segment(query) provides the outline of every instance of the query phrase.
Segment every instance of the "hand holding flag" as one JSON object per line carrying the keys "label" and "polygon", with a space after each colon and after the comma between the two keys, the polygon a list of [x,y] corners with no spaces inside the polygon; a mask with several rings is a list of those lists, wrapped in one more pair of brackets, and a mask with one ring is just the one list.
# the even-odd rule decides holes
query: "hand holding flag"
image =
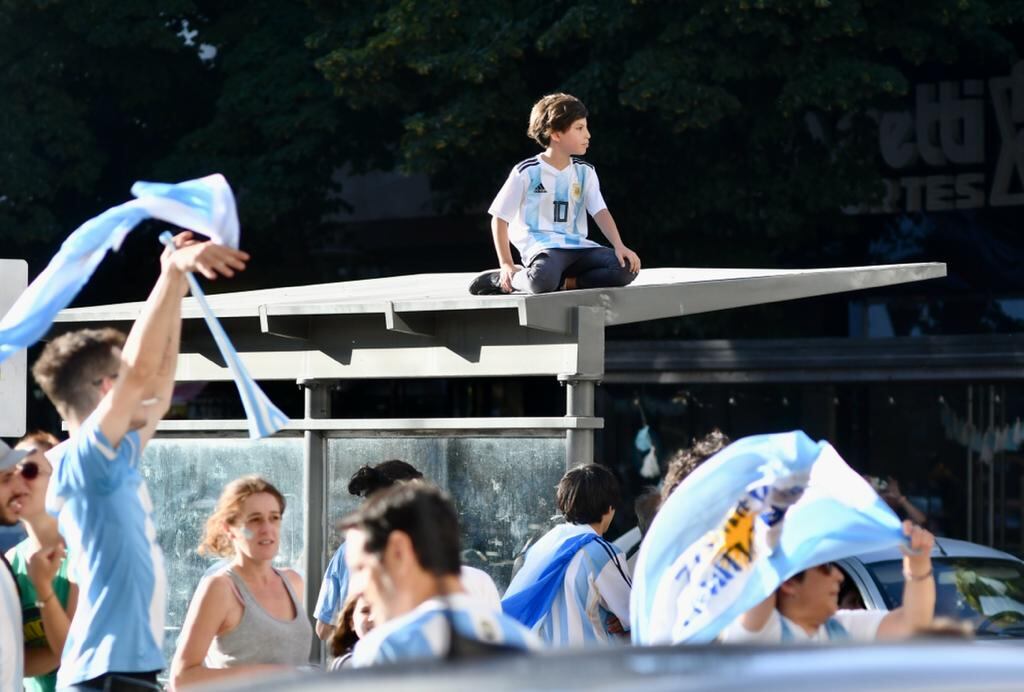
{"label": "hand holding flag", "polygon": [[162,261],[179,262],[178,268],[185,272],[190,290],[197,303],[234,380],[246,412],[250,438],[255,439],[272,435],[288,423],[289,419],[270,400],[249,374],[223,328],[217,319],[192,271],[199,271],[214,280],[219,272],[227,276],[233,276],[232,268],[239,270],[244,269],[244,262],[249,256],[245,253],[209,243],[193,244],[190,238],[176,237],[165,231],[160,236],[160,241],[167,247]]}
{"label": "hand holding flag", "polygon": [[859,474],[848,467],[828,442],[815,442],[801,431],[743,438],[718,453],[688,477],[662,506],[642,544],[634,576],[631,605],[633,643],[642,644],[710,642],[731,620],[771,595],[784,580],[805,569],[863,552],[903,544],[904,533],[897,517]]}

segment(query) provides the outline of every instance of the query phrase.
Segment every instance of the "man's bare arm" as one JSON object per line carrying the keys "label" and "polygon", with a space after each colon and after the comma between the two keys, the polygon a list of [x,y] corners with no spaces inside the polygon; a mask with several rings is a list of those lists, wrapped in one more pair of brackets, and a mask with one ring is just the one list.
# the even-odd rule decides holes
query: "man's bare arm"
{"label": "man's bare arm", "polygon": [[115,384],[99,405],[100,429],[110,444],[117,447],[129,429],[142,401],[163,395],[165,408],[169,403],[180,335],[180,303],[187,289],[186,272],[198,271],[208,278],[220,276],[232,277],[236,271],[243,271],[249,254],[209,242],[199,243],[192,241],[190,231],[176,235],[173,248],[166,248],[161,258],[161,273],[139,317],[133,326],[121,355],[122,363]]}

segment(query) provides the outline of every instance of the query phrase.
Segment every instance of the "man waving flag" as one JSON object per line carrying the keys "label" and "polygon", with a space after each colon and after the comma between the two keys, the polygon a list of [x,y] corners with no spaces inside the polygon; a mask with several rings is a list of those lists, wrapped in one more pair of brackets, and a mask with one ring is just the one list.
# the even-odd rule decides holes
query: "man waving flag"
{"label": "man waving flag", "polygon": [[736,617],[771,596],[783,581],[807,568],[862,552],[901,544],[905,537],[899,520],[859,474],[849,468],[830,444],[811,440],[805,433],[799,431],[743,438],[715,455],[685,480],[660,509],[641,548],[635,572],[631,602],[632,639],[636,644],[701,643],[712,640]]}
{"label": "man waving flag", "polygon": [[[119,248],[126,236],[142,221],[149,218],[159,219],[203,234],[214,244],[236,250],[239,244],[239,225],[234,196],[224,176],[215,174],[175,184],[136,182],[131,189],[135,199],[113,207],[84,223],[69,236],[43,272],[34,280],[0,321],[0,362],[44,337],[59,312],[67,307],[85,285],[108,252]],[[288,419],[266,396],[248,374],[206,302],[196,280],[188,273],[187,280],[232,374],[243,401],[249,423],[251,438],[270,436],[286,424]],[[217,274],[212,270],[204,267],[197,269],[210,279]]]}

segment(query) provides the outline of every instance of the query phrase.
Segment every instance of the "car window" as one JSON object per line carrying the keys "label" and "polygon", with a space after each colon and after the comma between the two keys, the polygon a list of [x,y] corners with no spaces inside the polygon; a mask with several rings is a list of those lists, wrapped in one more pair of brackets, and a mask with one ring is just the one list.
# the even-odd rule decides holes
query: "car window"
{"label": "car window", "polygon": [[[971,622],[980,636],[1024,636],[1024,563],[1007,560],[984,558],[941,558],[932,560],[937,589],[936,616],[944,616]],[[889,610],[899,607],[902,601],[904,580],[902,559],[866,565],[881,591]]]}

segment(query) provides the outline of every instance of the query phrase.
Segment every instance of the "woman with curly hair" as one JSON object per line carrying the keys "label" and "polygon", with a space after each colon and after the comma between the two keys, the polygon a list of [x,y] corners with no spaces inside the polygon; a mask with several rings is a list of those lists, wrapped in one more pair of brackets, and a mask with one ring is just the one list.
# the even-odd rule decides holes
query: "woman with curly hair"
{"label": "woman with curly hair", "polygon": [[278,554],[281,524],[286,501],[277,489],[263,478],[253,475],[234,480],[225,487],[209,520],[198,552],[232,559],[227,567],[200,582],[189,608],[171,667],[172,685],[175,689],[241,675],[307,665],[312,629],[302,607],[303,581],[294,570],[274,568],[273,561]]}

